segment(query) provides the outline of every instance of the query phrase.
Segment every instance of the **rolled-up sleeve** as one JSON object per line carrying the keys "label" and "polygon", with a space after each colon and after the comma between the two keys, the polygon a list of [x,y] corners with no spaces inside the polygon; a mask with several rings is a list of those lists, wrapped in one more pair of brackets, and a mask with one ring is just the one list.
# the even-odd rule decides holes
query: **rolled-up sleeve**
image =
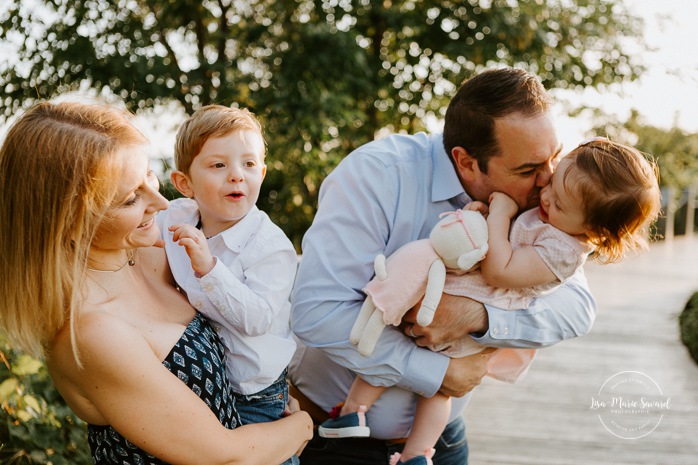
{"label": "rolled-up sleeve", "polygon": [[540,348],[552,345],[564,340],[585,335],[591,330],[596,314],[596,303],[590,291],[582,267],[571,278],[553,292],[534,300],[528,308],[514,311],[500,309],[486,304],[489,322],[489,329],[485,334],[473,337],[478,343],[489,346],[519,348]]}

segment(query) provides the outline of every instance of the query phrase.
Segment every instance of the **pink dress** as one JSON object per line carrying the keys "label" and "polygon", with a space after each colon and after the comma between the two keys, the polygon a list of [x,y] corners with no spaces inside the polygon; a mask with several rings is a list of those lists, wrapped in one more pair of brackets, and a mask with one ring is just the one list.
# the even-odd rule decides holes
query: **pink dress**
{"label": "pink dress", "polygon": [[540,257],[555,275],[557,280],[542,285],[520,289],[509,289],[489,286],[485,281],[479,269],[464,275],[447,275],[444,292],[453,295],[465,296],[484,303],[505,309],[515,310],[527,308],[533,299],[551,292],[572,276],[584,264],[589,253],[593,251],[592,246],[575,238],[540,220],[536,208],[522,213],[515,221],[512,226],[509,239],[514,250],[526,246],[533,246]]}
{"label": "pink dress", "polygon": [[[593,246],[577,239],[540,220],[537,207],[522,213],[513,224],[509,238],[514,250],[526,246],[533,246],[541,258],[557,277],[555,281],[541,285],[522,289],[509,289],[493,287],[486,283],[479,269],[463,275],[447,275],[444,293],[463,296],[504,309],[517,310],[527,308],[533,299],[551,292],[572,276],[585,262],[587,257],[593,250]],[[527,371],[536,353],[536,349],[518,349],[500,348],[490,357],[488,365],[488,375],[501,381],[514,382]],[[471,337],[467,336],[451,345],[431,348],[453,357],[460,357],[479,352],[485,347],[477,344]]]}
{"label": "pink dress", "polygon": [[[537,209],[532,209],[521,214],[514,223],[510,235],[510,240],[514,249],[526,246],[533,246],[544,261],[557,277],[557,281],[525,289],[506,289],[489,286],[484,280],[479,270],[459,275],[447,273],[444,293],[466,297],[504,309],[515,310],[526,308],[534,298],[551,292],[571,276],[584,264],[587,256],[593,249],[589,244],[582,242],[543,222],[538,218]],[[439,258],[427,238],[406,244],[393,253],[386,261],[387,280],[372,279],[363,290],[371,297],[375,306],[383,312],[383,319],[386,324],[398,326],[404,314],[415,305],[425,293],[429,268]],[[535,355],[535,349],[499,349],[490,358],[488,374],[497,379],[513,382],[527,370]],[[449,345],[430,347],[452,357],[462,357],[482,351],[485,347],[477,343],[468,335]]]}

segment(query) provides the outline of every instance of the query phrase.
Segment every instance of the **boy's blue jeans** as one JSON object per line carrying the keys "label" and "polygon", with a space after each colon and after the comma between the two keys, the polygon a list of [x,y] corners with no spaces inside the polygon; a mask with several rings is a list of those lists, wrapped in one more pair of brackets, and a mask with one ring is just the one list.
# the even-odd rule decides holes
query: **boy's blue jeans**
{"label": "boy's blue jeans", "polygon": [[[286,408],[289,397],[289,390],[286,378],[286,369],[272,385],[254,394],[248,395],[244,395],[235,393],[235,406],[243,425],[269,422],[277,420],[281,418]],[[299,465],[299,458],[295,455],[280,465]]]}

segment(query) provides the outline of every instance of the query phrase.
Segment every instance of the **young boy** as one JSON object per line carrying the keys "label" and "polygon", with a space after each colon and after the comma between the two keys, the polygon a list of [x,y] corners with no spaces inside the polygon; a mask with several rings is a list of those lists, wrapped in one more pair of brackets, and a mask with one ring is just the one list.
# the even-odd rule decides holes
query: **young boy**
{"label": "young boy", "polygon": [[[197,110],[178,130],[175,148],[175,169],[171,176],[172,183],[186,198],[174,200],[158,217],[170,266],[177,284],[186,294],[191,304],[212,322],[226,349],[227,373],[236,395],[236,406],[243,424],[273,421],[283,416],[288,400],[288,386],[285,379],[286,369],[295,349],[289,325],[290,311],[289,297],[295,275],[297,257],[291,242],[266,214],[255,206],[266,171],[265,147],[260,124],[249,110],[210,105]],[[284,464],[299,464],[295,455]]]}

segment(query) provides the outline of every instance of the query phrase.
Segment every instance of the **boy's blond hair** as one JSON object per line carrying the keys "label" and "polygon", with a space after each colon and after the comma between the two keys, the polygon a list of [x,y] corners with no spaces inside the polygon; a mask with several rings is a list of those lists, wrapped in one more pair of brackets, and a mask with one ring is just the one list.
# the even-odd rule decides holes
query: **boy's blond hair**
{"label": "boy's blond hair", "polygon": [[194,159],[200,152],[207,139],[214,137],[221,137],[233,132],[248,130],[256,132],[262,135],[261,125],[255,116],[250,110],[218,105],[209,105],[196,110],[180,127],[176,136],[175,149],[175,168],[187,175]]}

